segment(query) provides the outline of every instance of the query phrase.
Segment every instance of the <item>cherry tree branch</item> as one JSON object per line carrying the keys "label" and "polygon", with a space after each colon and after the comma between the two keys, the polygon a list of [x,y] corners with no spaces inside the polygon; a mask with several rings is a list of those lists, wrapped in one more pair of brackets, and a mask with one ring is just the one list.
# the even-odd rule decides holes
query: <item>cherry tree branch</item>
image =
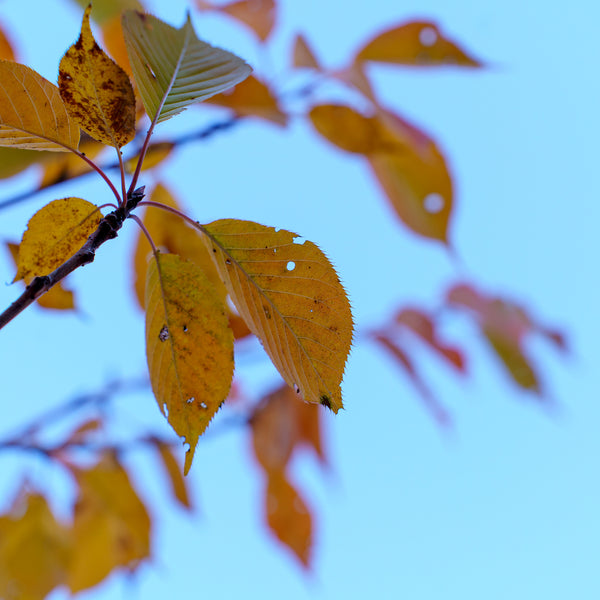
{"label": "cherry tree branch", "polygon": [[104,217],[100,222],[97,228],[88,238],[84,245],[70,258],[51,273],[47,275],[35,277],[20,296],[5,311],[0,314],[0,330],[29,306],[38,298],[48,291],[68,275],[78,268],[93,262],[97,249],[107,241],[116,237],[125,220],[131,212],[144,197],[144,187],[140,187],[129,195],[126,203]]}

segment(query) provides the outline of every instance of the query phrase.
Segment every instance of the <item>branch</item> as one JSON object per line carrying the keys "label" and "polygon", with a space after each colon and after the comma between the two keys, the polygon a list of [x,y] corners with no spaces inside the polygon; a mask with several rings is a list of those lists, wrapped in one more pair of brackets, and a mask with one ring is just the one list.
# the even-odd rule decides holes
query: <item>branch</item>
{"label": "branch", "polygon": [[108,240],[116,238],[119,230],[130,213],[144,197],[144,187],[140,187],[129,195],[126,205],[122,206],[105,216],[100,222],[97,228],[88,238],[85,244],[69,259],[48,275],[35,277],[17,300],[12,303],[0,316],[0,330],[36,300],[76,269],[94,261],[96,250]]}
{"label": "branch", "polygon": [[[212,124],[203,129],[175,138],[172,143],[174,147],[179,147],[197,141],[209,138],[219,132],[224,131],[233,127],[242,120],[237,116],[234,116],[229,119]],[[39,186],[33,189],[26,191],[6,200],[0,201],[0,211],[25,201],[33,197],[37,194],[43,191],[65,182],[81,178],[91,174],[95,171],[86,171],[67,177],[62,177],[51,183],[42,187]],[[114,162],[100,168],[106,172],[119,169],[119,162]],[[132,153],[132,157],[137,156],[141,150],[141,145]],[[125,160],[126,163],[132,158],[131,157]]]}

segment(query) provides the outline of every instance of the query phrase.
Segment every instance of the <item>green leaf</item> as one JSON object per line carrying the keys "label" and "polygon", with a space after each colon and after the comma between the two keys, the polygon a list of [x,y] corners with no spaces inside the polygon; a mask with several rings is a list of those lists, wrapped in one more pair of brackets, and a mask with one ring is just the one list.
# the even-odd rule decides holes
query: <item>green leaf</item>
{"label": "green leaf", "polygon": [[174,28],[155,17],[134,11],[126,11],[123,17],[123,31],[132,71],[146,110],[153,123],[164,121],[181,112],[192,103],[201,101],[230,88],[246,78],[252,70],[242,59],[224,50],[213,47],[197,38],[189,16],[185,24],[179,29]]}

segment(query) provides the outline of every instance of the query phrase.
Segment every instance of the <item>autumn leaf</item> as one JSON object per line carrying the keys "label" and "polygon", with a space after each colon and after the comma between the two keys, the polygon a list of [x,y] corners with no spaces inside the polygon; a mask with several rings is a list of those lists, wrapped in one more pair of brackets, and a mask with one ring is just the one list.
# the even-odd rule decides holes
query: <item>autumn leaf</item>
{"label": "autumn leaf", "polygon": [[205,240],[233,302],[251,330],[260,340],[272,361],[286,382],[307,402],[320,403],[336,412],[342,407],[341,382],[352,339],[353,322],[349,303],[335,270],[320,249],[311,242],[296,243],[297,234],[247,221],[225,219],[200,227],[206,235]]}
{"label": "autumn leaf", "polygon": [[91,9],[91,3],[84,12],[80,36],[77,42],[72,45],[60,61],[58,82],[61,96],[72,118],[93,138],[105,144],[120,148],[135,137],[135,98],[132,86],[125,71],[103,52],[94,39],[89,22]]}
{"label": "autumn leaf", "polygon": [[[141,168],[142,172],[152,169],[165,161],[171,154],[175,148],[175,144],[172,142],[158,142],[149,145]],[[138,157],[134,155],[132,158],[125,162],[125,170],[129,173],[133,173],[137,165]]]}
{"label": "autumn leaf", "polygon": [[312,521],[309,509],[301,496],[283,473],[274,473],[268,476],[265,501],[266,507],[266,520],[270,529],[280,542],[289,548],[307,569],[310,563],[312,540]]}
{"label": "autumn leaf", "polygon": [[385,31],[379,34],[366,44],[356,55],[356,61],[371,61],[398,64],[409,66],[434,66],[453,65],[467,67],[481,67],[481,63],[467,54],[458,46],[443,35],[440,29],[435,23],[426,21],[417,21],[404,24]]}
{"label": "autumn leaf", "polygon": [[276,97],[268,86],[251,74],[247,79],[239,83],[235,88],[228,90],[209,99],[208,103],[217,105],[232,109],[237,115],[245,117],[256,117],[261,118],[284,127],[288,121],[288,116],[282,110]]}
{"label": "autumn leaf", "polygon": [[[198,231],[187,225],[185,221],[175,214],[154,208],[148,208],[142,218],[142,222],[153,239],[155,246],[165,253],[176,254],[197,264],[203,271],[224,302],[226,297],[227,293],[208,251]],[[144,234],[140,230],[135,247],[133,268],[134,272],[134,290],[139,304],[143,309],[145,300],[146,277],[148,268],[148,261],[153,260],[150,246]],[[158,183],[150,193],[148,199],[154,202],[180,210],[180,206],[170,190],[162,183]]]}
{"label": "autumn leaf", "polygon": [[292,66],[296,68],[306,68],[320,70],[320,65],[313,51],[309,45],[305,37],[301,34],[297,34],[294,39],[292,55]]}
{"label": "autumn leaf", "polygon": [[80,131],[78,124],[69,114],[60,96],[59,89],[27,66],[10,61],[0,60],[0,146],[8,146],[33,150],[47,150],[57,152],[73,151],[77,149],[79,143]]}
{"label": "autumn leaf", "polygon": [[298,402],[294,392],[289,386],[283,385],[264,397],[254,411],[251,420],[253,448],[256,458],[267,474],[274,472],[284,472],[294,452],[305,447],[312,449],[324,465],[326,461],[322,441],[319,416],[321,410],[319,406],[302,402]]}
{"label": "autumn leaf", "polygon": [[132,70],[146,110],[152,122],[160,123],[183,111],[190,104],[201,101],[233,86],[247,77],[252,70],[244,61],[229,52],[213,47],[197,38],[189,16],[185,24],[179,29],[175,29],[155,17],[128,10],[123,17],[123,30]]}
{"label": "autumn leaf", "polygon": [[459,348],[446,344],[440,340],[436,324],[431,317],[421,310],[413,308],[405,308],[398,313],[396,317],[396,323],[411,331],[425,342],[432,349],[450,365],[458,371],[464,374],[465,368],[465,359],[463,354]]}
{"label": "autumn leaf", "polygon": [[38,493],[28,493],[22,492],[8,514],[0,517],[0,597],[4,599],[35,600],[42,600],[55,588],[65,583],[72,553],[72,538],[70,530],[55,518],[44,496]]}
{"label": "autumn leaf", "polygon": [[310,117],[316,130],[333,144],[346,151],[363,154],[392,206],[401,220],[414,232],[420,235],[448,243],[447,231],[453,203],[452,181],[444,158],[434,141],[421,131],[394,113],[381,109],[372,116],[366,116],[347,106],[337,105],[318,105],[311,110]]}
{"label": "autumn leaf", "polygon": [[0,27],[0,59],[4,60],[15,61],[15,55],[13,45],[7,36],[5,31]]}
{"label": "autumn leaf", "polygon": [[99,583],[118,567],[125,567],[133,571],[140,562],[150,556],[150,538],[151,522],[146,509],[132,485],[126,472],[114,456],[106,454],[98,463],[87,469],[73,469],[79,490],[74,509],[73,526],[73,543],[78,552],[74,552],[68,575],[68,586],[73,593],[93,587]]}
{"label": "autumn leaf", "polygon": [[220,4],[216,5],[205,0],[196,0],[196,5],[199,10],[208,10],[217,11],[227,15],[235,19],[243,24],[253,31],[263,43],[268,38],[275,24],[277,8],[275,0],[239,0],[225,4]]}
{"label": "autumn leaf", "polygon": [[181,467],[174,455],[170,446],[158,440],[154,439],[152,441],[155,446],[168,479],[172,495],[177,502],[187,510],[191,510],[192,506],[189,496],[186,480],[183,476]]}
{"label": "autumn leaf", "polygon": [[46,275],[50,273],[62,264],[83,246],[89,236],[97,227],[103,216],[95,205],[80,198],[71,197],[59,200],[54,200],[35,213],[28,223],[27,229],[24,233],[19,249],[17,271],[14,281],[23,279],[27,281],[36,276]]}
{"label": "autumn leaf", "polygon": [[184,473],[189,471],[198,439],[228,395],[233,375],[233,336],[228,324],[224,302],[200,267],[173,254],[157,254],[156,260],[151,261],[148,270],[145,302],[146,308],[146,352],[152,388],[160,408],[177,434],[184,437],[189,447],[186,453]]}
{"label": "autumn leaf", "polygon": [[448,306],[465,310],[473,316],[482,333],[514,382],[521,387],[543,396],[543,391],[540,379],[532,362],[525,352],[525,339],[532,334],[540,334],[557,346],[561,350],[565,349],[564,337],[558,332],[540,325],[528,314],[526,310],[515,302],[483,293],[470,285],[461,283],[451,287],[446,295]]}
{"label": "autumn leaf", "polygon": [[[125,10],[131,10],[144,11],[144,4],[138,0],[101,0],[93,3],[91,18],[103,27],[109,21],[116,17],[120,17]],[[86,9],[90,3],[89,0],[75,0],[82,9]]]}
{"label": "autumn leaf", "polygon": [[426,409],[440,426],[445,427],[451,424],[451,419],[450,415],[444,406],[439,403],[417,370],[407,351],[403,348],[386,332],[373,332],[372,336],[375,342],[383,348],[389,355],[395,359],[397,365],[401,366],[404,371],[419,394],[419,398]]}

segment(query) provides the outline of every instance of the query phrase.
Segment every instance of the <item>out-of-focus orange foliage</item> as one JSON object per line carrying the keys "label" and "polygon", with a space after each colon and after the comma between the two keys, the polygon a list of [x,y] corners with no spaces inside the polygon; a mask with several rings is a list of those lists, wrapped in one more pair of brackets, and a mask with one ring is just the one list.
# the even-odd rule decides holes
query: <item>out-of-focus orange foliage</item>
{"label": "out-of-focus orange foliage", "polygon": [[459,283],[449,289],[446,299],[449,306],[465,310],[473,316],[482,334],[494,351],[515,383],[521,387],[532,391],[542,396],[544,392],[539,375],[525,349],[526,339],[529,335],[536,334],[543,336],[561,350],[566,350],[566,343],[564,337],[560,332],[538,324],[523,307],[513,301],[490,295],[478,290],[471,284]]}
{"label": "out-of-focus orange foliage", "polygon": [[313,51],[310,47],[305,37],[301,34],[297,34],[294,40],[292,56],[292,66],[295,68],[309,68],[319,70],[320,66],[316,57]]}
{"label": "out-of-focus orange foliage", "polygon": [[311,110],[310,117],[317,131],[332,143],[345,151],[363,154],[393,207],[402,221],[415,233],[447,243],[447,230],[453,202],[451,178],[444,159],[435,142],[421,131],[391,111],[382,109],[372,115],[364,115],[347,106],[337,105],[318,105]]}
{"label": "out-of-focus orange foliage", "polygon": [[13,45],[9,40],[4,30],[5,29],[0,28],[0,59],[15,61],[15,55]]}
{"label": "out-of-focus orange foliage", "polygon": [[268,38],[276,23],[277,11],[277,6],[274,0],[241,0],[219,5],[203,0],[196,0],[196,7],[200,10],[218,11],[231,17],[242,23],[253,31],[263,43]]}
{"label": "out-of-focus orange foliage", "polygon": [[427,66],[454,65],[466,67],[478,67],[483,66],[479,61],[470,56],[454,43],[446,38],[435,23],[424,21],[413,21],[387,30],[377,35],[360,49],[356,56],[355,61],[370,61],[391,63],[409,66]]}
{"label": "out-of-focus orange foliage", "polygon": [[281,109],[276,97],[267,85],[252,74],[245,80],[226,92],[219,94],[208,99],[207,102],[232,109],[239,117],[257,117],[281,126],[286,126],[288,119],[287,115]]}
{"label": "out-of-focus orange foliage", "polygon": [[275,536],[292,551],[305,567],[310,566],[310,554],[312,539],[312,520],[310,511],[299,493],[290,482],[288,474],[290,462],[295,453],[303,449],[312,450],[323,464],[327,464],[323,448],[320,421],[320,407],[307,404],[299,403],[293,391],[287,386],[283,386],[264,397],[254,412],[251,421],[254,454],[266,477],[265,500],[265,510],[269,527]]}

